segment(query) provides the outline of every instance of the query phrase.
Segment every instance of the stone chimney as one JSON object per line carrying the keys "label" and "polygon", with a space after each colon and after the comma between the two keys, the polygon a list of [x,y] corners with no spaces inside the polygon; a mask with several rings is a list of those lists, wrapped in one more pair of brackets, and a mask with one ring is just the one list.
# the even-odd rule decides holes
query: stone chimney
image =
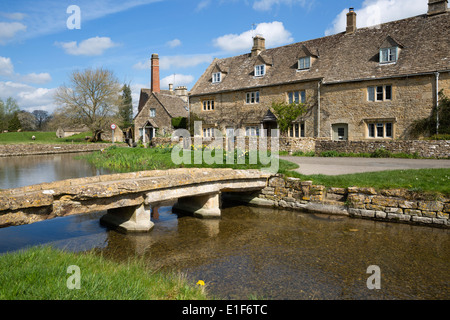
{"label": "stone chimney", "polygon": [[161,92],[160,91],[160,84],[159,65],[159,58],[158,54],[152,54],[151,61],[151,91],[157,93]]}
{"label": "stone chimney", "polygon": [[448,0],[429,0],[428,3],[428,15],[432,15],[444,13],[448,11]]}
{"label": "stone chimney", "polygon": [[177,96],[184,100],[183,101],[187,102],[188,96],[188,91],[186,86],[178,86],[175,90],[176,97]]}
{"label": "stone chimney", "polygon": [[170,83],[169,86],[169,91],[173,91],[173,84]]}
{"label": "stone chimney", "polygon": [[354,8],[350,8],[348,13],[347,14],[347,21],[346,32],[347,34],[351,34],[355,32],[357,28],[356,27],[356,14],[354,10]]}
{"label": "stone chimney", "polygon": [[253,39],[253,46],[251,52],[251,57],[259,55],[261,52],[265,50],[265,38],[259,35],[256,35]]}

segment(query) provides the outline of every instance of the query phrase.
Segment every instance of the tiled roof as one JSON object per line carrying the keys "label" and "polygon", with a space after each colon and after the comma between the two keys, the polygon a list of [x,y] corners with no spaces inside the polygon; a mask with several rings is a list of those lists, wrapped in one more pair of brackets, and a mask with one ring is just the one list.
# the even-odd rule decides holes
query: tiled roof
{"label": "tiled roof", "polygon": [[146,89],[142,88],[139,103],[139,110],[141,110],[149,100],[150,96],[153,94],[154,96],[161,104],[167,111],[171,117],[187,117],[188,112],[185,108],[186,104],[180,96],[175,95],[175,92],[166,90],[162,90],[158,93],[152,93],[150,89]]}
{"label": "tiled roof", "polygon": [[[263,51],[260,57],[251,57],[250,53],[233,57],[214,60],[191,90],[191,96],[238,90],[257,87],[322,79],[324,83],[341,82],[416,74],[428,72],[450,70],[450,12],[433,16],[421,15],[401,20],[385,23],[377,26],[358,29],[352,34],[341,33],[312,40],[292,44]],[[379,50],[387,43],[397,43],[400,49],[400,53],[397,62],[393,64],[379,65]],[[298,58],[309,54],[314,57],[313,62],[309,70],[298,71]],[[266,74],[262,77],[254,77],[253,72],[255,64],[261,64],[262,60],[267,62]],[[213,71],[218,65],[221,70],[227,70],[220,83],[212,83],[211,76]]]}

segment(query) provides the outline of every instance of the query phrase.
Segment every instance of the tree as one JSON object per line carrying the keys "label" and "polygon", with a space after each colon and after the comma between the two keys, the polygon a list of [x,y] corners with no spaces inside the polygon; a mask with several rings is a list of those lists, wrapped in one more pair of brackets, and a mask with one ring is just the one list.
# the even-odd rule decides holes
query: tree
{"label": "tree", "polygon": [[133,117],[133,109],[131,91],[130,86],[126,84],[124,84],[122,88],[122,102],[120,106],[119,107],[119,113],[118,115],[120,119],[121,127],[124,128],[130,127],[132,125]]}
{"label": "tree", "polygon": [[36,126],[38,130],[42,130],[43,127],[45,123],[49,118],[49,115],[47,111],[41,110],[35,110],[31,113],[35,116],[36,120]]}
{"label": "tree", "polygon": [[21,124],[18,116],[19,112],[14,112],[13,116],[11,118],[8,123],[8,131],[14,132],[12,131],[19,131],[17,130],[21,129]]}
{"label": "tree", "polygon": [[17,102],[11,97],[10,97],[6,100],[6,104],[1,98],[0,101],[0,129],[1,131],[6,130],[8,129],[9,123],[12,119],[13,118],[15,113],[19,112],[19,108]]}
{"label": "tree", "polygon": [[277,117],[277,121],[279,128],[281,132],[287,132],[293,121],[294,121],[301,115],[306,112],[306,108],[304,104],[300,103],[275,102],[272,103],[272,108],[276,117]]}
{"label": "tree", "polygon": [[18,114],[18,118],[20,122],[20,126],[23,131],[35,131],[37,127],[36,124],[36,118],[33,114],[26,111],[20,111]]}
{"label": "tree", "polygon": [[119,83],[113,72],[102,68],[97,69],[86,69],[82,71],[73,71],[70,77],[70,87],[64,85],[58,88],[54,96],[55,102],[61,106],[59,110],[71,118],[74,124],[83,124],[90,128],[93,133],[92,142],[99,141],[102,130],[108,126],[110,117],[116,114],[121,103],[120,94],[121,88]]}

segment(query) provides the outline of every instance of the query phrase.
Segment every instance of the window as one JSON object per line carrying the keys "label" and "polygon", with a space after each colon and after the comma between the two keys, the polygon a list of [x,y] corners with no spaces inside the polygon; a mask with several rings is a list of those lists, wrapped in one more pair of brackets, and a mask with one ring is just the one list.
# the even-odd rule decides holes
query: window
{"label": "window", "polygon": [[304,123],[294,123],[289,129],[289,136],[292,137],[298,138],[299,137],[305,137],[305,127]]}
{"label": "window", "polygon": [[150,117],[156,117],[156,109],[152,108],[150,110]]}
{"label": "window", "polygon": [[255,67],[255,76],[259,77],[264,75],[265,73],[265,65],[258,65],[256,66]]}
{"label": "window", "polygon": [[392,47],[388,48],[384,48],[380,49],[380,63],[392,63],[397,61],[398,49],[398,47]]}
{"label": "window", "polygon": [[369,123],[368,126],[368,134],[369,138],[392,138],[393,136],[393,126],[392,122],[386,122],[384,123],[380,122],[378,123]]}
{"label": "window", "polygon": [[214,137],[214,129],[213,127],[209,127],[207,128],[203,128],[203,137]]}
{"label": "window", "polygon": [[212,81],[213,83],[217,83],[221,82],[221,73],[219,72],[215,73],[213,73],[212,77]]}
{"label": "window", "polygon": [[368,101],[381,101],[392,100],[392,86],[390,85],[386,85],[382,86],[376,86],[368,87]]}
{"label": "window", "polygon": [[246,93],[246,103],[249,104],[259,103],[259,91],[254,91],[256,92],[250,92]]}
{"label": "window", "polygon": [[246,136],[259,136],[259,127],[257,126],[247,126],[246,129]]}
{"label": "window", "polygon": [[305,91],[296,91],[292,92],[288,92],[288,94],[289,104],[294,103],[305,103],[306,100]]}
{"label": "window", "polygon": [[310,57],[303,57],[299,59],[298,64],[298,69],[300,70],[309,69],[310,67]]}
{"label": "window", "polygon": [[203,111],[210,111],[214,110],[214,100],[204,100],[203,103]]}

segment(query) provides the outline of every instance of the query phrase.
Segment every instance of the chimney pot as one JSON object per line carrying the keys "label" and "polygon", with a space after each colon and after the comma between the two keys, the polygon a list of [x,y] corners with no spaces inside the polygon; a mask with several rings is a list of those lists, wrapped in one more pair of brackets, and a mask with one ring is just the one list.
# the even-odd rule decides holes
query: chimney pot
{"label": "chimney pot", "polygon": [[448,0],[428,0],[428,15],[432,15],[444,13],[448,11]]}
{"label": "chimney pot", "polygon": [[152,54],[151,61],[151,91],[157,93],[161,92],[160,91],[160,85],[159,66],[159,58],[158,54]]}
{"label": "chimney pot", "polygon": [[356,12],[355,12],[353,7],[352,6],[349,10],[349,11],[347,14],[347,21],[346,32],[347,34],[351,34],[355,32],[357,28],[356,27]]}

